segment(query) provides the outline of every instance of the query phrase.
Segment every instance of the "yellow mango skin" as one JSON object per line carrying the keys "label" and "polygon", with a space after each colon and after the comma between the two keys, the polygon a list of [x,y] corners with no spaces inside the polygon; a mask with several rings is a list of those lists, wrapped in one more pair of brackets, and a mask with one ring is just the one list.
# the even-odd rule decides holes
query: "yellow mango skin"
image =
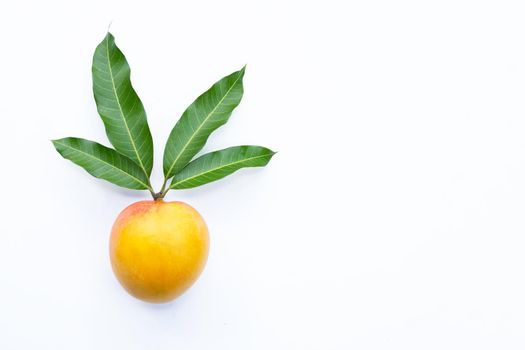
{"label": "yellow mango skin", "polygon": [[121,285],[132,295],[141,300],[153,303],[162,303],[171,301],[187,290],[196,280],[205,266],[209,249],[209,236],[207,227],[203,219],[195,209],[183,202],[165,202],[161,200],[136,202],[122,211],[117,218],[112,229],[110,241],[110,257],[113,270]]}

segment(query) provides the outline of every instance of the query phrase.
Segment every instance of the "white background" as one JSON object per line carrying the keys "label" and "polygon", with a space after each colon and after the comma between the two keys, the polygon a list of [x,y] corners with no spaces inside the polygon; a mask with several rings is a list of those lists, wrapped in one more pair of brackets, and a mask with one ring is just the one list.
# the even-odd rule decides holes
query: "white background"
{"label": "white background", "polygon": [[[164,2],[64,1],[3,1],[0,6],[0,136],[2,200],[0,206],[0,349],[321,349],[525,349],[525,9],[522,1],[207,1]],[[212,243],[207,269],[191,290],[170,305],[150,305],[129,297],[115,280],[108,259],[108,234],[115,218],[129,203],[148,198],[148,193],[123,190],[92,177],[57,154],[48,140],[68,136],[80,136],[108,144],[92,98],[90,69],[92,54],[112,20],[111,31],[130,62],[133,82],[146,107],[156,147],[155,185],[160,186],[162,150],[168,133],[186,106],[213,82],[248,63],[243,101],[226,126],[214,133],[205,151],[241,144],[261,144],[279,151],[267,168],[244,170],[226,179],[198,189],[169,193],[168,200],[184,200],[199,210],[209,225]]]}

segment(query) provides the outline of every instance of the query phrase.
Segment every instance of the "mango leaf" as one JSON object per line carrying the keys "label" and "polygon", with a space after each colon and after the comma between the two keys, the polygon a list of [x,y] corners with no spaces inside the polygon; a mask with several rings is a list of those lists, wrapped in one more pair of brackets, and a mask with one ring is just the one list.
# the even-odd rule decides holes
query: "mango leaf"
{"label": "mango leaf", "polygon": [[211,133],[218,128],[227,122],[234,108],[240,103],[243,93],[243,85],[242,80],[245,72],[245,68],[244,68],[220,80],[216,83],[208,90],[197,98],[185,111],[170,133],[165,149],[163,165],[165,178],[169,179],[184,168],[198,152],[202,149]]}
{"label": "mango leaf", "polygon": [[223,178],[242,168],[251,167],[261,167],[267,164],[275,153],[269,149],[258,146],[236,146],[206,154],[189,163],[182,171],[175,175],[170,186],[171,189],[183,189],[197,187]]}
{"label": "mango leaf", "polygon": [[82,167],[93,176],[103,179],[122,187],[140,190],[149,188],[148,184],[149,182],[142,169],[130,159],[114,150],[94,142],[79,138],[70,137],[52,141],[57,151],[65,158]]}
{"label": "mango leaf", "polygon": [[132,86],[130,79],[130,68],[125,57],[115,43],[114,38],[109,32],[104,39],[97,47],[94,54],[92,67],[93,89],[98,111],[104,123],[108,139],[117,151],[136,162],[148,178],[150,176],[153,164],[153,143],[151,133],[147,121],[146,113],[142,103]]}

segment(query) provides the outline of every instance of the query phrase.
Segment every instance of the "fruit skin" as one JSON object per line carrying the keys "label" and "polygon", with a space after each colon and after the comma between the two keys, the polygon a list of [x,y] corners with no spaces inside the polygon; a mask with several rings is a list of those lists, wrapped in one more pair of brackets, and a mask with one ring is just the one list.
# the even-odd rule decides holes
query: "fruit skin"
{"label": "fruit skin", "polygon": [[124,288],[132,295],[144,301],[155,303],[162,303],[171,301],[188,289],[196,280],[205,266],[209,249],[209,236],[207,227],[203,219],[195,209],[182,202],[165,202],[161,200],[136,202],[122,211],[117,218],[112,229],[110,241],[110,257],[113,270],[117,278]]}

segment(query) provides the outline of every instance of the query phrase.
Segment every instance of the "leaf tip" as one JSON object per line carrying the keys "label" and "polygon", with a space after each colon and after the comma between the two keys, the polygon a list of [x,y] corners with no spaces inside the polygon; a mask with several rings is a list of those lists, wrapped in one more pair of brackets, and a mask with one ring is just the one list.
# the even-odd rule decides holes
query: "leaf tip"
{"label": "leaf tip", "polygon": [[104,38],[100,44],[101,45],[106,45],[109,41],[109,43],[114,42],[115,39],[113,35],[110,31],[111,21],[110,24],[108,26],[106,34],[104,37]]}
{"label": "leaf tip", "polygon": [[61,149],[63,148],[63,144],[60,141],[64,140],[62,139],[52,139],[54,140],[50,140],[54,147],[57,152],[61,153]]}
{"label": "leaf tip", "polygon": [[246,64],[238,71],[240,76],[243,77],[247,66],[247,64]]}
{"label": "leaf tip", "polygon": [[274,155],[279,152],[277,151],[275,151],[269,148],[261,146],[258,147],[260,147],[270,154],[271,154],[272,157]]}

